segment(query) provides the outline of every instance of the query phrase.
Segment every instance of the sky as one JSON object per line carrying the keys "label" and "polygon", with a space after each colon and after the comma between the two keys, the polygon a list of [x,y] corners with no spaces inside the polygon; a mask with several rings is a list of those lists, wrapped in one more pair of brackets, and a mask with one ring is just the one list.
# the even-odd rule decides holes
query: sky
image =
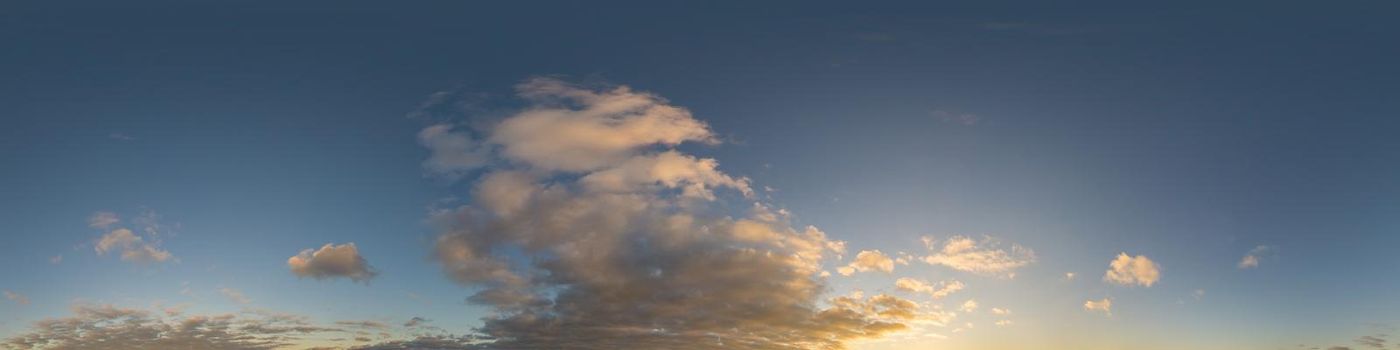
{"label": "sky", "polygon": [[0,14],[0,294],[0,348],[11,349],[1241,349],[1400,349],[1400,218],[1400,67],[1398,6],[1382,1],[1046,5],[1028,2],[450,2],[72,2],[12,2]]}

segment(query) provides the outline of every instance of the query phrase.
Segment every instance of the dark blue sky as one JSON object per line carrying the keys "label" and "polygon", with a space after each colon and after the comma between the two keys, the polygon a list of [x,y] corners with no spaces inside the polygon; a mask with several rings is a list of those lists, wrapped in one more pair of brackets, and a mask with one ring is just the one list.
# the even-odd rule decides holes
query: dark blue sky
{"label": "dark blue sky", "polygon": [[[13,3],[0,10],[0,218],[1,289],[27,295],[33,303],[0,305],[0,336],[18,335],[33,320],[62,316],[73,300],[176,303],[183,283],[212,296],[223,288],[239,288],[262,307],[294,311],[325,319],[430,316],[452,331],[475,327],[485,309],[461,302],[470,292],[446,280],[429,257],[434,234],[423,222],[435,200],[467,194],[470,182],[451,183],[425,175],[421,164],[428,154],[415,138],[426,121],[405,117],[438,91],[502,101],[522,80],[543,75],[584,84],[627,85],[685,107],[722,139],[720,146],[682,145],[687,153],[716,158],[724,171],[773,188],[771,200],[855,250],[914,251],[920,236],[987,235],[1035,249],[1038,259],[1013,281],[964,277],[978,301],[1015,306],[1019,329],[986,324],[974,334],[944,342],[984,348],[1036,348],[998,339],[996,330],[1041,340],[1066,331],[1104,340],[1061,343],[1071,348],[1113,348],[1139,336],[1163,348],[1271,348],[1290,344],[1333,345],[1370,331],[1365,324],[1400,320],[1400,260],[1394,259],[1400,208],[1400,44],[1399,7],[1386,2],[1046,6],[1034,3],[983,4],[774,2],[518,2],[510,5],[443,1],[412,4],[355,2],[255,3]],[[154,267],[118,263],[91,251],[101,232],[85,226],[99,210],[133,218],[148,209],[179,225],[179,233],[160,242],[181,261]],[[355,242],[382,274],[369,286],[304,281],[284,272],[286,256],[330,242]],[[1133,290],[1103,284],[1098,271],[1119,252],[1147,255],[1163,266],[1160,284]],[[832,283],[834,292],[887,290],[894,276],[860,275]],[[1115,299],[1113,319],[1082,312],[1079,303],[1104,297]],[[1237,269],[1241,257],[1263,245],[1269,252],[1255,269]],[[1064,272],[1077,272],[1081,286],[1033,289],[1063,279]],[[917,264],[906,268],[933,279],[956,276]],[[236,306],[195,300],[205,310],[236,310]],[[1185,344],[1162,333],[1201,335]],[[420,296],[435,305],[415,312]],[[343,304],[372,305],[347,312]],[[1070,312],[1066,327],[1053,320]],[[871,349],[903,346],[876,342]]]}

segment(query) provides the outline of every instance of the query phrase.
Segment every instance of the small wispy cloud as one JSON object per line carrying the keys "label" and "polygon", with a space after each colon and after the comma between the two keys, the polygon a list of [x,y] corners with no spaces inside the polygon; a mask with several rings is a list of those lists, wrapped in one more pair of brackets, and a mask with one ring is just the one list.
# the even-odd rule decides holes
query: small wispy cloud
{"label": "small wispy cloud", "polygon": [[1259,267],[1261,258],[1272,255],[1276,248],[1265,245],[1259,245],[1245,254],[1237,264],[1237,268],[1242,269],[1250,269]]}
{"label": "small wispy cloud", "polygon": [[239,304],[251,304],[251,299],[238,290],[230,288],[220,288],[219,292],[229,300]]}
{"label": "small wispy cloud", "polygon": [[1095,312],[1101,312],[1107,315],[1112,315],[1112,300],[1108,298],[1097,300],[1089,300],[1084,303],[1083,307],[1086,311]]}
{"label": "small wispy cloud", "polygon": [[982,240],[975,240],[968,237],[955,235],[943,241],[939,241],[931,237],[923,237],[924,245],[932,252],[921,260],[931,265],[940,265],[962,271],[986,275],[1004,277],[1014,277],[1014,270],[1035,262],[1035,255],[1032,250],[1016,245],[1012,245],[1009,250],[1001,247],[999,241],[986,235]]}
{"label": "small wispy cloud", "polygon": [[942,110],[935,110],[929,113],[933,118],[941,123],[968,126],[972,126],[977,124],[982,121],[981,117],[977,115],[969,113],[959,113]]}
{"label": "small wispy cloud", "polygon": [[27,305],[31,302],[28,297],[24,295],[7,290],[4,290],[0,292],[7,299],[17,304],[22,305]]}

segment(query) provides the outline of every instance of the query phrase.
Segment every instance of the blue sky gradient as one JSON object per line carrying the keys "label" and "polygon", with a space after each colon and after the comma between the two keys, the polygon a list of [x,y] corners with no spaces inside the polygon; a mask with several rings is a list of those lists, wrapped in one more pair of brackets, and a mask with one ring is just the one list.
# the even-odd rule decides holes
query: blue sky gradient
{"label": "blue sky gradient", "polygon": [[[151,308],[188,304],[188,315],[268,310],[307,316],[319,324],[368,319],[395,326],[418,316],[455,335],[471,334],[493,308],[464,301],[476,290],[447,278],[432,252],[439,233],[428,223],[432,209],[467,203],[478,172],[453,182],[434,175],[422,165],[429,154],[416,135],[443,119],[471,126],[507,117],[522,106],[514,87],[534,77],[552,77],[581,86],[630,86],[687,109],[721,141],[677,145],[683,153],[717,160],[723,173],[750,178],[763,200],[847,244],[849,254],[827,263],[831,296],[896,291],[897,277],[963,281],[967,288],[937,302],[950,311],[972,298],[983,306],[920,340],[862,339],[845,345],[856,349],[1284,349],[1341,346],[1365,350],[1358,337],[1386,334],[1400,318],[1400,260],[1395,259],[1400,201],[1400,81],[1397,6],[1383,2],[1328,4],[1269,3],[1075,6],[894,3],[863,5],[819,2],[715,3],[650,2],[570,3],[565,2],[372,4],[368,2],[244,3],[11,3],[0,17],[0,179],[0,289],[24,296],[0,300],[0,340],[28,333],[35,321],[69,316],[75,303]],[[836,273],[861,250],[929,255],[919,237],[949,238],[955,234],[1033,249],[1036,259],[1007,279],[918,262],[895,266],[894,272]],[[95,243],[112,230],[88,227],[94,212],[113,212],[135,231],[133,219],[154,212],[167,227],[157,243],[175,259],[141,265],[94,252]],[[367,282],[299,277],[288,271],[287,260],[304,249],[351,242],[379,275]],[[1102,280],[1118,253],[1151,257],[1162,276],[1150,286],[1123,286]],[[1112,298],[1112,314],[1084,310],[1084,302]],[[465,104],[422,108],[438,92]],[[1257,268],[1239,268],[1241,258],[1264,245]],[[251,300],[240,304],[219,290],[236,290]],[[375,342],[414,336],[398,328]],[[350,340],[291,347],[363,345]],[[1011,309],[1010,317],[989,314],[991,307]]]}

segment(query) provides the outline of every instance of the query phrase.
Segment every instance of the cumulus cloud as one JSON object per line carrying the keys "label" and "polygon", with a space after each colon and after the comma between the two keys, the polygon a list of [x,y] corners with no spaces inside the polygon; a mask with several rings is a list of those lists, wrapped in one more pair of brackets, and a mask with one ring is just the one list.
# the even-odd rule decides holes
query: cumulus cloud
{"label": "cumulus cloud", "polygon": [[9,349],[192,349],[241,350],[275,349],[284,348],[306,337],[338,330],[312,325],[304,317],[267,313],[200,315],[166,318],[162,314],[139,309],[117,307],[110,305],[77,304],[73,306],[69,317],[46,319],[35,322],[30,329],[6,339],[0,344]]}
{"label": "cumulus cloud", "polygon": [[1261,245],[1252,249],[1244,255],[1237,264],[1237,268],[1242,269],[1258,268],[1261,258],[1269,254],[1271,254],[1274,249],[1272,246]]}
{"label": "cumulus cloud", "polygon": [[998,308],[995,307],[991,309],[992,314],[997,315],[1005,316],[1006,315],[1010,315],[1011,313],[1010,309]]}
{"label": "cumulus cloud", "polygon": [[22,305],[28,305],[30,302],[29,298],[21,294],[17,293],[8,290],[0,291],[0,293],[7,299],[17,304]]}
{"label": "cumulus cloud", "polygon": [[1130,256],[1125,253],[1120,253],[1115,259],[1110,262],[1110,267],[1106,272],[1103,278],[1104,281],[1125,286],[1139,285],[1145,287],[1150,287],[1160,279],[1160,266],[1144,255]]}
{"label": "cumulus cloud", "polygon": [[[949,316],[888,294],[867,299],[821,299],[826,287],[821,276],[823,260],[842,253],[846,247],[815,227],[793,226],[787,214],[755,200],[748,179],[724,174],[716,160],[692,156],[673,148],[682,143],[716,144],[717,140],[706,125],[658,96],[624,87],[588,88],[541,77],[518,85],[518,96],[529,105],[478,131],[489,155],[471,189],[471,205],[433,210],[429,222],[438,232],[432,256],[448,277],[474,291],[467,301],[495,309],[475,335],[492,347],[516,349],[554,348],[563,343],[582,349],[643,348],[697,349],[702,348],[840,348],[849,340],[876,337]],[[892,270],[888,256],[877,263],[855,265],[875,269]]]}
{"label": "cumulus cloud", "polygon": [[355,244],[349,243],[338,245],[328,243],[318,249],[306,249],[288,259],[287,264],[292,273],[299,277],[308,277],[320,280],[321,279],[346,278],[358,282],[367,282],[377,275],[366,259],[361,256]]}
{"label": "cumulus cloud", "polygon": [[981,241],[963,236],[953,236],[941,242],[929,237],[922,238],[931,255],[923,257],[924,262],[933,265],[941,265],[958,270],[986,275],[1006,277],[1014,277],[1014,270],[1035,262],[1035,255],[1032,250],[1016,245],[1012,245],[1009,250],[1001,248],[999,240],[989,237],[984,237]]}
{"label": "cumulus cloud", "polygon": [[857,272],[878,271],[890,273],[894,270],[894,260],[878,250],[865,250],[858,253],[851,263],[843,267],[838,268],[838,272],[844,276],[849,276]]}
{"label": "cumulus cloud", "polygon": [[1113,300],[1106,298],[1099,300],[1089,300],[1085,302],[1083,306],[1086,311],[1095,312],[1101,312],[1107,315],[1111,315],[1112,301]]}
{"label": "cumulus cloud", "polygon": [[921,280],[910,278],[900,278],[896,280],[896,290],[919,293],[926,293],[930,295],[935,299],[940,299],[965,288],[965,286],[962,282],[955,280],[941,281],[935,285]]}

